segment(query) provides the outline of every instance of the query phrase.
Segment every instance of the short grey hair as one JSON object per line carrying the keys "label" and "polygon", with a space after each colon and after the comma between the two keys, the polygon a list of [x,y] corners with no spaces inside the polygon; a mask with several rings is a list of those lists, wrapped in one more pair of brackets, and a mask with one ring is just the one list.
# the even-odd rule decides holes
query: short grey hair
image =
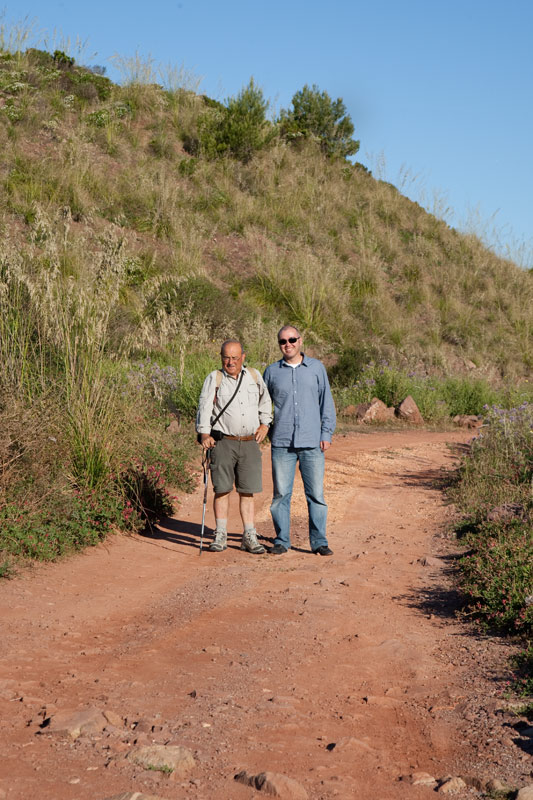
{"label": "short grey hair", "polygon": [[277,336],[279,341],[280,336],[287,330],[291,329],[295,331],[298,336],[298,338],[302,338],[299,330],[293,325],[288,324],[290,325],[285,325],[279,330]]}
{"label": "short grey hair", "polygon": [[223,350],[226,345],[233,344],[237,344],[241,347],[241,352],[245,352],[244,351],[242,344],[239,340],[235,339],[227,339],[222,343],[220,353],[222,354]]}

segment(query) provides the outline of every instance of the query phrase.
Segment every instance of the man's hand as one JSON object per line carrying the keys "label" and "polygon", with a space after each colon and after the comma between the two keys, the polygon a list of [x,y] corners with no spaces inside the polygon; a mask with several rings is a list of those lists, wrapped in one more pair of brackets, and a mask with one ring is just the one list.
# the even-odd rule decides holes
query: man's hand
{"label": "man's hand", "polygon": [[268,432],[269,428],[266,424],[261,424],[255,432],[255,441],[259,444],[264,440]]}
{"label": "man's hand", "polygon": [[321,451],[324,452],[331,446],[331,442],[327,441],[321,441],[320,444]]}
{"label": "man's hand", "polygon": [[212,438],[210,434],[201,434],[201,444],[204,450],[210,449],[216,445],[216,441]]}

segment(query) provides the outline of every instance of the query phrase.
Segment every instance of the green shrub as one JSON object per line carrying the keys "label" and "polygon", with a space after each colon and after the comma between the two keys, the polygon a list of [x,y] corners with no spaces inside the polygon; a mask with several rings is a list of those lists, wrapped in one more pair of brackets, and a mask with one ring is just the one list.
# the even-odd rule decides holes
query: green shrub
{"label": "green shrub", "polygon": [[98,100],[103,101],[107,100],[111,97],[113,85],[109,79],[103,76],[95,74],[89,71],[78,69],[62,74],[60,78],[60,86],[65,92],[70,93],[82,99],[90,101]]}
{"label": "green shrub", "polygon": [[264,98],[262,90],[256,86],[252,78],[236,97],[229,98],[225,107],[212,109],[199,118],[199,149],[204,156],[211,159],[227,155],[246,163],[275,136],[275,131],[266,119],[268,103]]}
{"label": "green shrub", "polygon": [[198,159],[194,157],[190,157],[188,158],[184,158],[179,162],[178,167],[179,174],[183,177],[191,177],[195,172],[198,163]]}
{"label": "green shrub", "polygon": [[12,561],[10,558],[0,558],[0,579],[5,578],[3,579],[8,579],[12,577],[14,573],[14,569]]}
{"label": "green shrub", "polygon": [[486,628],[503,633],[519,634],[523,637],[524,651],[515,661],[515,689],[523,694],[533,694],[533,644],[531,638],[533,631],[533,501],[531,493],[533,478],[533,405],[524,402],[520,407],[508,410],[497,408],[488,410],[486,427],[474,440],[458,471],[456,485],[451,488],[450,495],[463,515],[456,527],[459,533],[465,533],[465,541],[472,549],[461,558],[459,583],[465,599],[466,612],[475,618]]}
{"label": "green shrub", "polygon": [[124,517],[123,511],[124,507],[120,495],[110,492],[75,492],[67,497],[58,498],[50,502],[47,508],[36,510],[28,505],[6,504],[0,508],[0,551],[13,555],[43,561],[53,560],[67,553],[102,541],[115,526],[125,528],[134,528],[136,520]]}
{"label": "green shrub", "polygon": [[282,136],[289,141],[297,141],[301,138],[315,137],[318,141],[322,152],[331,157],[335,156],[345,158],[356,153],[359,149],[359,142],[351,138],[354,132],[354,125],[341,98],[333,101],[326,91],[321,92],[315,84],[311,87],[306,85],[303,89],[295,93],[292,99],[293,108],[288,111],[282,111],[279,121]]}
{"label": "green shrub", "polygon": [[71,69],[74,65],[75,59],[69,56],[64,52],[59,50],[55,50],[52,56],[53,62],[59,67],[63,69]]}
{"label": "green shrub", "polygon": [[217,369],[220,365],[209,354],[189,353],[185,355],[185,361],[183,373],[177,389],[172,398],[178,410],[188,419],[194,419],[196,415],[200,393],[204,381],[207,376],[213,369]]}
{"label": "green shrub", "polygon": [[425,420],[430,421],[440,420],[447,416],[464,415],[478,415],[487,410],[488,405],[498,401],[502,402],[509,393],[495,390],[485,380],[467,377],[450,377],[442,378],[418,375],[414,372],[406,372],[384,361],[361,364],[365,359],[366,348],[359,349],[353,348],[344,352],[336,365],[329,370],[330,377],[336,393],[343,404],[370,402],[373,397],[377,397],[389,406],[397,406],[408,395],[412,396]]}
{"label": "green shrub", "polygon": [[328,369],[328,374],[331,384],[340,387],[347,387],[355,383],[365,367],[375,357],[375,353],[369,352],[369,345],[365,344],[356,347],[352,347],[344,350],[340,355],[336,364]]}
{"label": "green shrub", "polygon": [[533,642],[530,642],[524,651],[523,651],[512,659],[511,662],[514,669],[514,677],[513,688],[520,695],[533,697]]}
{"label": "green shrub", "polygon": [[486,407],[492,405],[499,400],[498,392],[494,389],[483,379],[469,378],[457,378],[449,377],[440,382],[440,390],[442,397],[446,402],[451,416],[463,414],[472,415],[481,414]]}
{"label": "green shrub", "polygon": [[497,407],[487,410],[486,425],[474,440],[469,455],[463,461],[459,470],[457,484],[452,490],[452,496],[463,512],[476,521],[482,521],[493,507],[506,503],[529,504],[531,497],[531,481],[533,477],[533,405],[526,403],[516,409],[505,410]]}
{"label": "green shrub", "polygon": [[466,542],[472,544],[474,552],[464,556],[461,561],[461,574],[460,585],[465,597],[469,613],[491,628],[502,632],[527,633],[533,630],[533,605],[526,605],[526,598],[533,593],[533,527],[531,522],[517,519],[503,524],[485,523],[465,538]]}
{"label": "green shrub", "polygon": [[33,48],[28,48],[25,53],[30,65],[45,68],[51,68],[55,66],[54,57],[49,52]]}
{"label": "green shrub", "polygon": [[128,466],[122,469],[119,476],[119,484],[125,498],[123,517],[126,522],[138,519],[149,523],[156,517],[173,514],[175,498],[170,494],[170,488],[191,491],[194,487],[193,479],[186,465],[194,438],[191,430],[189,447],[185,447],[175,438],[165,443],[152,441],[145,445],[139,457],[133,459]]}

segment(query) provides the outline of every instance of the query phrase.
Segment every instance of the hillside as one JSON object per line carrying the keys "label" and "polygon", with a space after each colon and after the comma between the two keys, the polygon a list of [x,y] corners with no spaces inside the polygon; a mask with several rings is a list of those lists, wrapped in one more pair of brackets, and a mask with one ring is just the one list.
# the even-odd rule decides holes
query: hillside
{"label": "hillside", "polygon": [[38,270],[50,262],[52,250],[61,274],[80,280],[93,271],[104,237],[111,237],[121,252],[115,267],[120,273],[120,290],[111,310],[113,336],[139,350],[174,348],[184,329],[195,327],[194,341],[202,351],[206,342],[230,332],[242,335],[258,362],[271,357],[275,325],[289,319],[299,326],[320,354],[355,349],[362,363],[372,356],[382,356],[410,366],[451,373],[473,366],[490,377],[523,377],[532,366],[533,295],[532,276],[486,250],[474,236],[463,236],[357,165],[325,158],[316,143],[308,139],[296,146],[276,135],[246,163],[233,158],[212,159],[187,153],[198,151],[199,129],[218,104],[185,90],[165,91],[155,85],[116,86],[104,77],[73,65],[68,58],[32,50],[20,55],[3,54],[0,66],[2,173],[1,208],[5,258],[11,247]]}
{"label": "hillside", "polygon": [[[167,486],[184,488],[192,484],[186,468],[193,436],[184,424],[193,416],[202,379],[216,364],[220,340],[235,335],[243,341],[250,362],[260,367],[277,356],[276,329],[288,320],[302,329],[307,348],[327,361],[340,403],[379,393],[368,370],[378,369],[389,382],[380,395],[391,403],[402,389],[419,386],[427,420],[463,411],[477,413],[490,396],[489,383],[507,393],[526,383],[533,360],[533,275],[487,251],[476,238],[463,236],[373,176],[362,165],[331,154],[330,144],[296,130],[288,117],[275,124],[265,118],[261,92],[251,83],[235,104],[251,99],[250,110],[230,118],[225,106],[180,87],[171,91],[136,81],[118,87],[101,74],[76,65],[64,52],[0,52],[0,217],[3,235],[0,253],[0,356],[3,366],[0,384],[0,515],[3,550],[36,558],[54,558],[70,548],[98,542],[114,525],[134,529],[173,505]],[[0,562],[0,574],[9,570],[8,562]]]}

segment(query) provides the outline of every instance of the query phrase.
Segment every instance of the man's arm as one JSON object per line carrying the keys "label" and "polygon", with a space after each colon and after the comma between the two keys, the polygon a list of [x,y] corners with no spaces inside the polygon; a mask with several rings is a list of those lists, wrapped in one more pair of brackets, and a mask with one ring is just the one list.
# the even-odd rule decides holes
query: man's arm
{"label": "man's arm", "polygon": [[272,401],[266,385],[262,377],[258,374],[259,401],[258,408],[258,412],[260,424],[258,428],[255,432],[255,438],[258,443],[261,443],[267,435],[272,418]]}
{"label": "man's arm", "polygon": [[327,374],[325,368],[322,364],[321,374],[319,384],[319,398],[321,425],[320,446],[323,451],[329,448],[336,425],[336,412]]}
{"label": "man's arm", "polygon": [[200,396],[196,422],[196,429],[200,436],[201,443],[204,449],[209,449],[216,444],[210,435],[211,427],[211,420],[216,389],[216,370],[207,376],[204,382]]}

